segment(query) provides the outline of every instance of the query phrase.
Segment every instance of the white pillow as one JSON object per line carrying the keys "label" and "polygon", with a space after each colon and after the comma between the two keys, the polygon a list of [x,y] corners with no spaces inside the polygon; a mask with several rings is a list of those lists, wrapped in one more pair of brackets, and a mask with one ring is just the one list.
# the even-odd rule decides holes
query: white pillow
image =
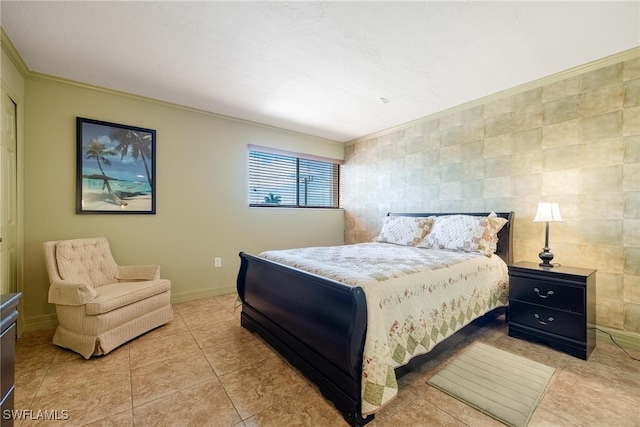
{"label": "white pillow", "polygon": [[384,218],[382,228],[380,234],[373,240],[377,242],[390,243],[408,246],[414,246],[423,241],[424,238],[429,232],[433,223],[433,218],[396,216],[388,216]]}
{"label": "white pillow", "polygon": [[490,257],[497,249],[498,238],[497,235],[498,233],[508,221],[507,219],[498,216],[494,211],[489,216],[482,219],[481,223],[485,230],[481,239],[478,245],[478,252],[482,253]]}
{"label": "white pillow", "polygon": [[472,216],[468,215],[447,215],[436,217],[430,232],[423,241],[416,246],[421,247],[435,249],[444,249],[468,252],[474,252],[478,250],[478,246],[485,231],[482,221],[485,217]]}

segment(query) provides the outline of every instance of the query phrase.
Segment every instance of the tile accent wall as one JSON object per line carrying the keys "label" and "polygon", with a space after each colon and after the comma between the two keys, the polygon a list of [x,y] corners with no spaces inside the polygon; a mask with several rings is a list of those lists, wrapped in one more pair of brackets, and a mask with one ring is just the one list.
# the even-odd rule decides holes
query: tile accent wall
{"label": "tile accent wall", "polygon": [[597,269],[597,324],[640,334],[640,56],[619,62],[569,76],[545,85],[485,102],[447,114],[434,115],[406,126],[350,142],[345,148],[343,205],[345,209],[345,243],[370,241],[379,232],[383,216],[389,211],[434,212],[514,211],[514,260],[540,261],[537,256],[544,244],[544,223],[532,223],[539,201],[558,201],[564,222],[550,224],[550,247],[557,263]]}

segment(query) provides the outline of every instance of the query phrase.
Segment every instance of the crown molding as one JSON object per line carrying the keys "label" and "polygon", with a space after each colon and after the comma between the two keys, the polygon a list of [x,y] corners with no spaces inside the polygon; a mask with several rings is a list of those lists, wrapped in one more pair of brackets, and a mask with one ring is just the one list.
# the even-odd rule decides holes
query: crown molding
{"label": "crown molding", "polygon": [[[347,141],[343,144],[335,141],[309,135],[318,139],[345,146],[407,128],[422,123],[494,101],[529,90],[553,83],[613,64],[640,57],[640,45],[633,48],[542,78],[476,99],[417,119]],[[64,84],[129,98],[158,104],[228,120],[296,134],[300,133],[248,120],[237,118],[156,99],[88,84],[31,71],[28,67],[2,27],[0,26],[0,41],[2,47],[24,77]]]}
{"label": "crown molding", "polygon": [[54,76],[30,70],[9,38],[0,26],[1,34],[1,43],[2,47],[7,53],[10,58],[16,65],[25,79],[44,81],[51,83],[64,85],[117,96],[150,103],[213,117],[217,118],[260,127],[281,132],[285,132],[296,135],[304,135],[327,143],[343,145],[343,143],[325,138],[320,137],[265,124],[245,119],[238,118],[217,113],[210,111],[187,106],[140,95],[133,94],[73,80]]}
{"label": "crown molding", "polygon": [[19,53],[4,30],[4,28],[0,27],[0,44],[3,49],[14,64],[23,77],[25,77],[31,72]]}
{"label": "crown molding", "polygon": [[564,71],[541,78],[461,104],[414,120],[347,141],[345,146],[398,131],[410,127],[439,118],[498,100],[510,96],[573,77],[601,68],[621,62],[640,57],[640,46],[639,46],[581,65],[574,67]]}

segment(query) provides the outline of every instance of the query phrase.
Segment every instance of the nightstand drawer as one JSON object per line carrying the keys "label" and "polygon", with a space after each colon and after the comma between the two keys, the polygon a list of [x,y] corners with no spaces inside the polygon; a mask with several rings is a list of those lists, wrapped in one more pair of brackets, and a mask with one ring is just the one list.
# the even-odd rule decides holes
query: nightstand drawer
{"label": "nightstand drawer", "polygon": [[528,278],[514,276],[510,276],[509,291],[509,298],[541,305],[547,307],[560,309],[581,314],[584,314],[585,304],[585,292],[584,288]]}
{"label": "nightstand drawer", "polygon": [[570,338],[581,341],[586,340],[585,316],[578,314],[549,308],[534,304],[523,303],[518,301],[510,300],[509,313],[509,322],[523,325],[540,330]]}

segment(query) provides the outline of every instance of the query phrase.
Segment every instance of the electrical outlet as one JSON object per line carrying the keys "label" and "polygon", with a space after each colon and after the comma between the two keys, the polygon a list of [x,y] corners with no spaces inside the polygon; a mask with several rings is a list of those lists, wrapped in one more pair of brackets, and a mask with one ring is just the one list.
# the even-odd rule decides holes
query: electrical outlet
{"label": "electrical outlet", "polygon": [[214,260],[214,265],[217,269],[217,267],[221,267],[221,257],[216,257]]}

